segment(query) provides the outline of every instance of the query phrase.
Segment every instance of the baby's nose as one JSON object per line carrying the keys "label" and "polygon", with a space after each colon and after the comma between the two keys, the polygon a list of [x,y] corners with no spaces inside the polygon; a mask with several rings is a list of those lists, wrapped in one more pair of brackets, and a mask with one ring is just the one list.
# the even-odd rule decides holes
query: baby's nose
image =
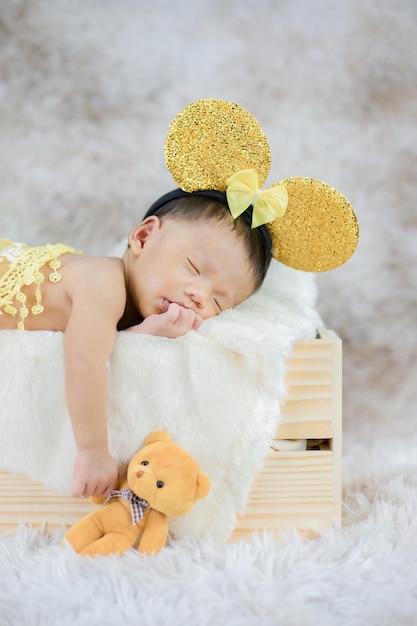
{"label": "baby's nose", "polygon": [[188,290],[186,291],[187,295],[191,300],[194,303],[201,307],[205,305],[209,298],[209,290],[202,285],[197,286],[193,285],[195,286],[190,286]]}

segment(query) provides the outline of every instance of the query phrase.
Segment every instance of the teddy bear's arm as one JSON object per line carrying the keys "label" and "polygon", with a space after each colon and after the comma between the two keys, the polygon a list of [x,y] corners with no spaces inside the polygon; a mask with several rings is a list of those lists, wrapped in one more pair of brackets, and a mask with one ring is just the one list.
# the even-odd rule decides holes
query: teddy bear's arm
{"label": "teddy bear's arm", "polygon": [[155,510],[151,509],[146,520],[146,525],[141,538],[138,548],[139,552],[148,554],[149,555],[153,553],[158,553],[166,543],[168,535],[168,524],[166,515]]}
{"label": "teddy bear's arm", "polygon": [[106,496],[89,496],[89,500],[93,503],[99,505],[104,503],[106,499]]}

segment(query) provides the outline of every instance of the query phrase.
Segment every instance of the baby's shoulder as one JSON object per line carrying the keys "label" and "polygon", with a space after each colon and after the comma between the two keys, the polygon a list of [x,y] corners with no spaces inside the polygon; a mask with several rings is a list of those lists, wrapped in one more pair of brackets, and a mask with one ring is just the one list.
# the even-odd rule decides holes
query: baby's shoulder
{"label": "baby's shoulder", "polygon": [[73,312],[76,310],[84,315],[94,314],[98,310],[107,312],[106,318],[116,323],[123,313],[126,303],[126,289],[122,259],[103,257],[74,256],[67,264],[65,268],[65,291],[72,302]]}
{"label": "baby's shoulder", "polygon": [[125,291],[125,283],[124,268],[122,260],[114,257],[104,257],[81,255],[68,255],[65,259],[65,273],[69,283],[72,284],[73,288],[78,290],[84,287],[97,289],[101,289],[104,285],[108,289]]}

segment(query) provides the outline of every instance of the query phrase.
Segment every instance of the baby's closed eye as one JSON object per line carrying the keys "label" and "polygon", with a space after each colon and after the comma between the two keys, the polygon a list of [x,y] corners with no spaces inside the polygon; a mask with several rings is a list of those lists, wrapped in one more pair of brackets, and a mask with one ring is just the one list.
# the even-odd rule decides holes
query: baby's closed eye
{"label": "baby's closed eye", "polygon": [[216,298],[213,298],[213,301],[218,312],[219,313],[223,311],[222,307],[219,302]]}
{"label": "baby's closed eye", "polygon": [[195,274],[200,275],[200,272],[198,268],[194,262],[188,257],[187,256],[187,261],[190,267]]}

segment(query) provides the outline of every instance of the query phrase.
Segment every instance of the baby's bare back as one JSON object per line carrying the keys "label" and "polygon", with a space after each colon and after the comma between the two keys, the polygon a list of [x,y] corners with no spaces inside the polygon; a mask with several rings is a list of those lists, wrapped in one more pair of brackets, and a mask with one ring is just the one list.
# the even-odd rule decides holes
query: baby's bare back
{"label": "baby's bare back", "polygon": [[[22,305],[28,312],[23,320],[25,330],[44,330],[65,331],[75,306],[78,319],[82,322],[83,315],[100,314],[104,316],[108,313],[115,325],[123,313],[126,299],[123,262],[117,258],[95,257],[73,254],[63,254],[58,261],[56,270],[47,263],[39,269],[41,278],[29,285],[22,285],[17,293],[9,300],[7,305],[0,307],[0,330],[9,330],[16,329],[21,318],[20,310]],[[0,265],[0,285],[3,285],[11,264],[4,260]],[[4,297],[0,291],[0,303],[4,302]],[[110,302],[110,310],[106,309]]]}

